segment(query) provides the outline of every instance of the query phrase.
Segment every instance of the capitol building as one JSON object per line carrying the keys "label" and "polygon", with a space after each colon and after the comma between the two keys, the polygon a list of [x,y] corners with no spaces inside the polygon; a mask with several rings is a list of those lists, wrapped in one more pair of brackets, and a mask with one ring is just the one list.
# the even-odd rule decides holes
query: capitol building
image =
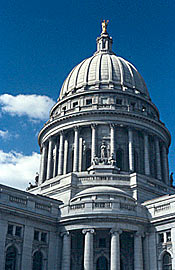
{"label": "capitol building", "polygon": [[38,135],[38,140],[41,153],[40,172],[35,184],[30,186],[27,191],[22,191],[0,184],[0,269],[5,270],[175,270],[175,190],[172,184],[172,179],[169,175],[168,155],[171,139],[170,134],[164,123],[160,120],[159,111],[152,101],[143,78],[133,64],[115,54],[112,48],[113,41],[107,31],[107,22],[102,21],[102,34],[97,39],[97,50],[92,56],[84,60],[73,68],[64,82],[57,102],[50,111],[50,117]]}

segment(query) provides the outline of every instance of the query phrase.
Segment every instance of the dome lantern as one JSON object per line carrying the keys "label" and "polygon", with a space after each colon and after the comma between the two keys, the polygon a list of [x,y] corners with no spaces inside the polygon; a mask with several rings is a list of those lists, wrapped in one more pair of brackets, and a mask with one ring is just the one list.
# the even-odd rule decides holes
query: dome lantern
{"label": "dome lantern", "polygon": [[109,21],[107,20],[108,21],[103,20],[102,23],[102,32],[100,37],[98,37],[96,41],[97,41],[97,52],[94,54],[105,52],[112,53],[112,43],[113,43],[112,39],[107,32],[107,26]]}

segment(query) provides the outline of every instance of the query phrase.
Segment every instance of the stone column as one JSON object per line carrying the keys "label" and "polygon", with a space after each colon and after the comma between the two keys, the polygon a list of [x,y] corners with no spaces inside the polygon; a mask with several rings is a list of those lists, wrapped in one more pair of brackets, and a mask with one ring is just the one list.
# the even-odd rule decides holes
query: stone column
{"label": "stone column", "polygon": [[[33,237],[32,239],[33,231],[33,226],[29,226],[29,224],[26,226],[25,227],[23,241],[22,259],[21,264],[21,269],[30,270],[32,269],[32,258],[31,253],[32,255],[32,251]],[[19,269],[18,266],[17,269]]]}
{"label": "stone column", "polygon": [[150,175],[150,167],[149,152],[149,146],[148,135],[146,134],[144,134],[144,161],[145,173],[146,175]]}
{"label": "stone column", "polygon": [[122,231],[120,230],[113,230],[112,228],[111,233],[111,262],[111,266],[110,270],[120,270],[120,235]]}
{"label": "stone column", "polygon": [[92,143],[91,158],[91,163],[93,163],[93,161],[96,155],[96,124],[92,124],[91,126],[92,132]]}
{"label": "stone column", "polygon": [[134,151],[133,146],[133,131],[130,129],[128,129],[128,139],[129,155],[129,169],[132,173],[134,170],[134,153],[133,149]]}
{"label": "stone column", "polygon": [[49,179],[53,177],[53,140],[52,136],[49,140],[48,148],[48,152],[47,165],[47,177],[45,178]]}
{"label": "stone column", "polygon": [[78,156],[79,152],[78,154],[79,148],[79,134],[78,127],[75,127],[74,130],[74,153],[73,168],[73,172],[77,172],[78,170]]}
{"label": "stone column", "polygon": [[62,265],[61,270],[70,270],[71,253],[71,237],[69,232],[65,232],[60,235],[63,237],[62,255]]}
{"label": "stone column", "polygon": [[43,183],[45,179],[46,175],[46,171],[47,155],[47,146],[44,144],[43,143],[41,155],[40,166],[39,182],[39,185]]}
{"label": "stone column", "polygon": [[110,127],[111,134],[109,135],[111,135],[110,138],[110,149],[111,147],[110,155],[112,156],[113,153],[115,161],[116,159],[116,155],[115,140],[115,135],[116,129],[114,124],[111,124]]}
{"label": "stone column", "polygon": [[55,147],[53,151],[54,151],[53,156],[54,165],[53,166],[53,177],[56,177],[57,175],[57,169],[58,165],[57,167],[58,161],[58,143],[56,139],[55,143]]}
{"label": "stone column", "polygon": [[149,256],[149,265],[148,269],[151,270],[149,269],[153,269],[157,270],[158,269],[157,266],[157,262],[156,243],[157,245],[156,240],[156,233],[154,232],[150,232],[149,237],[149,250],[148,248]]}
{"label": "stone column", "polygon": [[164,177],[164,182],[169,185],[169,174],[168,163],[167,150],[165,144],[163,144],[162,149],[162,162]]}
{"label": "stone column", "polygon": [[69,144],[67,138],[64,142],[64,163],[63,170],[63,174],[66,174],[67,173],[67,169],[68,163],[67,165],[68,161],[68,148]]}
{"label": "stone column", "polygon": [[160,150],[159,140],[156,136],[155,141],[156,155],[156,171],[157,179],[161,180],[162,179],[161,170],[161,165]]}
{"label": "stone column", "polygon": [[144,270],[148,270],[153,269],[149,267],[149,260],[150,262],[149,253],[149,233],[145,233],[144,239],[143,242],[143,251],[144,255],[143,258]]}
{"label": "stone column", "polygon": [[81,232],[84,234],[85,234],[84,251],[84,270],[93,270],[93,235],[95,231],[94,229],[85,229]]}
{"label": "stone column", "polygon": [[142,234],[140,232],[136,232],[134,235],[134,270],[143,270],[143,260],[142,245]]}
{"label": "stone column", "polygon": [[82,167],[83,163],[82,165],[83,159],[83,138],[79,138],[79,171],[80,173],[82,171]]}
{"label": "stone column", "polygon": [[62,175],[63,173],[63,165],[64,151],[63,153],[64,139],[63,132],[60,132],[60,138],[59,147],[59,151],[58,166],[58,175]]}

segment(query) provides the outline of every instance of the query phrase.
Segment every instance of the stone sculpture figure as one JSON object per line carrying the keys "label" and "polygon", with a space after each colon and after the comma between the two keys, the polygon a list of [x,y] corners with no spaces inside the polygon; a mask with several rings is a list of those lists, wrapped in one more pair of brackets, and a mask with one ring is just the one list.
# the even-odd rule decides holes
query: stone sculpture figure
{"label": "stone sculpture figure", "polygon": [[170,177],[170,184],[172,188],[173,186],[173,172],[171,172]]}
{"label": "stone sculpture figure", "polygon": [[104,141],[103,140],[101,147],[101,159],[104,160],[102,159],[107,158],[107,148]]}
{"label": "stone sculpture figure", "polygon": [[102,33],[107,33],[107,26],[109,22],[109,20],[105,21],[104,19],[102,22]]}

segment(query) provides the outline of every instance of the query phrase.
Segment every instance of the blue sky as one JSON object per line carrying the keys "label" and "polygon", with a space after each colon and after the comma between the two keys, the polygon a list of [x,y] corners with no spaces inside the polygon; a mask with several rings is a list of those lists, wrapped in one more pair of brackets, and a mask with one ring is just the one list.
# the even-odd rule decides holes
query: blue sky
{"label": "blue sky", "polygon": [[100,1],[90,0],[64,1],[54,0],[46,1],[0,0],[0,7],[0,96],[0,161],[1,167],[0,182],[17,187],[24,188],[34,177],[36,171],[38,171],[39,149],[37,142],[37,135],[47,118],[49,109],[58,98],[61,85],[71,69],[82,60],[92,55],[96,49],[96,38],[101,32],[100,20],[105,18],[110,20],[108,31],[113,38],[113,51],[134,64],[144,78],[152,100],[159,109],[161,118],[171,132],[172,142],[169,155],[170,171],[175,171],[175,126],[174,122],[175,116],[175,34],[175,1],[162,0],[146,1],[116,0]]}

